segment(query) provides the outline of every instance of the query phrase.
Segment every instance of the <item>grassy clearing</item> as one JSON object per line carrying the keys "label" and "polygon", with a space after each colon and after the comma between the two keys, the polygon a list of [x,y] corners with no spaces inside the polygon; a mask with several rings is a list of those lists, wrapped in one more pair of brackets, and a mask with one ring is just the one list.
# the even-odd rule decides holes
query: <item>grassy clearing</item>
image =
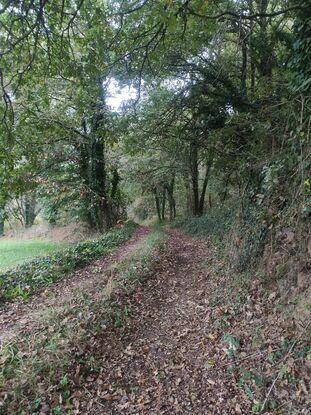
{"label": "grassy clearing", "polygon": [[17,298],[27,299],[32,294],[42,288],[51,284],[67,275],[79,267],[87,264],[101,256],[107,254],[130,238],[136,228],[136,223],[129,222],[124,228],[112,231],[107,233],[95,240],[90,240],[78,243],[60,251],[55,252],[45,257],[38,257],[15,268],[0,273],[0,303]]}
{"label": "grassy clearing", "polygon": [[6,269],[17,265],[25,261],[33,258],[39,256],[44,256],[58,250],[62,247],[66,247],[66,244],[62,243],[57,243],[45,240],[22,240],[14,239],[10,240],[4,239],[0,241],[0,270]]}
{"label": "grassy clearing", "polygon": [[152,273],[153,268],[166,237],[163,232],[158,231],[151,234],[140,244],[115,266],[111,270],[107,271],[107,275],[115,275],[108,282],[104,289],[99,285],[96,289],[96,296],[83,292],[77,292],[75,300],[61,305],[57,309],[47,310],[46,316],[40,322],[40,332],[33,333],[25,337],[18,337],[2,346],[0,353],[0,414],[37,414],[47,409],[48,413],[55,414],[74,414],[74,398],[72,394],[72,384],[70,378],[70,370],[77,365],[82,372],[97,371],[97,363],[93,356],[81,351],[89,349],[88,344],[93,344],[97,337],[112,329],[121,327],[126,324],[128,313],[127,309],[120,308],[113,297],[133,289]]}

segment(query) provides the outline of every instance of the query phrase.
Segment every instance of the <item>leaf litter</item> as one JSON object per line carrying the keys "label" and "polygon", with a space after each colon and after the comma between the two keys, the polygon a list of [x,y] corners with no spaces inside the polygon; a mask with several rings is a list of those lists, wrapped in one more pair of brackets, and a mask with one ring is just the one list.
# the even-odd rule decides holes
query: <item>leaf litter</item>
{"label": "leaf litter", "polygon": [[284,317],[284,312],[275,293],[267,294],[260,280],[255,278],[244,284],[237,285],[235,280],[222,271],[222,263],[212,246],[174,230],[168,230],[169,236],[166,247],[156,259],[146,277],[128,286],[120,286],[113,290],[109,304],[115,312],[113,323],[109,322],[100,329],[94,330],[96,315],[91,313],[84,328],[85,334],[83,341],[74,345],[65,384],[67,395],[61,389],[59,394],[51,393],[52,398],[46,396],[38,406],[37,414],[56,413],[77,414],[128,414],[155,415],[174,414],[219,415],[260,413],[269,414],[310,414],[310,350],[303,335],[297,338],[292,322]]}

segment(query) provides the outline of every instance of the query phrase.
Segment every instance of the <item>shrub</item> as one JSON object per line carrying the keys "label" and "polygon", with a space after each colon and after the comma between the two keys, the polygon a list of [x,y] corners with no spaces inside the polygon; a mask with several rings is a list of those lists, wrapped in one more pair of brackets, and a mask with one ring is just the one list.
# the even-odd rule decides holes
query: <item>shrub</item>
{"label": "shrub", "polygon": [[236,209],[231,207],[219,207],[209,210],[207,213],[200,217],[187,218],[187,219],[177,222],[176,221],[176,226],[182,228],[185,232],[194,236],[206,237],[209,236],[215,237],[219,239],[222,239],[228,231],[229,231],[236,214]]}

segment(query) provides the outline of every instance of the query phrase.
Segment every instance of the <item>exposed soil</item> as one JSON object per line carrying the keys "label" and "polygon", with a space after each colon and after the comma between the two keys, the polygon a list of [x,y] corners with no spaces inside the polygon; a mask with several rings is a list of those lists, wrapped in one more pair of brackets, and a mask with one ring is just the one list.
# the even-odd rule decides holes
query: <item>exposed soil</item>
{"label": "exposed soil", "polygon": [[29,331],[33,330],[34,326],[38,321],[40,316],[45,312],[47,308],[60,307],[64,301],[68,301],[70,297],[74,295],[76,289],[87,291],[98,284],[105,285],[107,282],[107,275],[106,271],[115,263],[128,254],[139,242],[144,237],[149,233],[148,227],[139,227],[134,234],[131,239],[121,246],[115,251],[78,270],[72,274],[35,295],[31,297],[29,301],[23,302],[9,303],[0,308],[0,343],[13,336],[16,331],[21,332]]}

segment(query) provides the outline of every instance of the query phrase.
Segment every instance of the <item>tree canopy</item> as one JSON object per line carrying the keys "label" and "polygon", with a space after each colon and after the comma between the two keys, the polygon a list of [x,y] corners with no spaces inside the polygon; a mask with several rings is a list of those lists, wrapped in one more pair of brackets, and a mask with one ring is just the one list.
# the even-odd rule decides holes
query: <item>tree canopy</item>
{"label": "tree canopy", "polygon": [[[268,209],[273,198],[278,207],[291,205],[293,194],[285,189],[289,180],[296,189],[295,197],[299,199],[301,212],[308,214],[310,183],[307,174],[309,168],[310,90],[310,30],[309,2],[270,0],[156,0],[88,0],[2,0],[0,4],[0,77],[1,100],[0,109],[0,233],[5,219],[16,216],[26,226],[31,226],[39,210],[52,225],[64,216],[82,220],[98,230],[108,229],[127,215],[130,206],[143,205],[144,214],[156,214],[161,221],[167,216],[172,219],[178,214],[201,215],[214,203],[222,203],[233,195],[248,203],[266,203]],[[116,92],[111,85],[118,85],[123,92],[124,102],[117,110],[108,105],[110,95]],[[275,184],[285,187],[282,195],[277,197],[273,191]],[[126,100],[126,91],[130,86],[136,97]]]}

